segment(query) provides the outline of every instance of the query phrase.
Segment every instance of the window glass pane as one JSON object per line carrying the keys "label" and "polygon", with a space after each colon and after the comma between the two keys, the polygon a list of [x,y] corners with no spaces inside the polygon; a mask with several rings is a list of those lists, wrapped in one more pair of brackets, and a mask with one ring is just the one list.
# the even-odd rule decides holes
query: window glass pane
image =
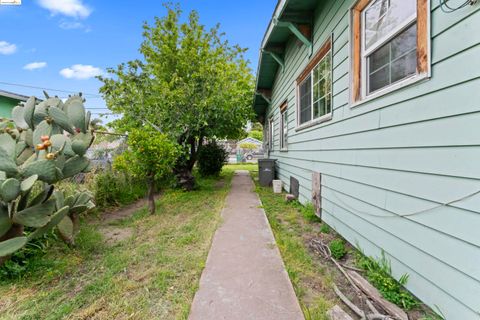
{"label": "window glass pane", "polygon": [[415,50],[392,62],[391,69],[391,83],[398,81],[416,73],[416,52]]}
{"label": "window glass pane", "polygon": [[375,71],[388,64],[390,60],[390,45],[388,42],[387,44],[383,46],[376,51],[371,54],[369,58],[369,72],[372,73]]}
{"label": "window glass pane", "polygon": [[330,113],[332,110],[332,99],[331,95],[327,95],[326,98],[325,102],[326,106],[325,109],[326,107],[326,114]]}
{"label": "window glass pane", "polygon": [[417,36],[417,26],[418,25],[414,24],[391,41],[392,48],[392,59],[395,59],[411,51],[416,48]]}
{"label": "window glass pane", "polygon": [[287,143],[288,129],[287,112],[286,108],[281,114],[281,119],[282,117],[281,124],[281,148],[286,148]]}
{"label": "window glass pane", "polygon": [[369,80],[369,91],[370,93],[382,88],[390,84],[389,68],[389,64],[381,69],[371,74]]}
{"label": "window glass pane", "polygon": [[302,84],[300,84],[300,100],[299,98],[300,106],[300,124],[307,122],[311,120],[311,76],[308,76]]}
{"label": "window glass pane", "polygon": [[331,70],[331,57],[330,53],[323,58],[315,68],[314,72],[319,71],[319,81],[314,84],[313,88],[314,92],[313,115],[314,119],[322,116],[330,112],[327,106],[327,100],[331,100],[331,87],[332,83]]}
{"label": "window glass pane", "polygon": [[365,48],[368,49],[383,37],[403,23],[416,13],[416,0],[376,0],[365,12],[365,32],[364,36],[365,40]]}
{"label": "window glass pane", "polygon": [[369,71],[368,82],[368,94],[415,74],[416,72],[416,24],[414,24],[398,35],[389,42],[372,53],[368,58]]}

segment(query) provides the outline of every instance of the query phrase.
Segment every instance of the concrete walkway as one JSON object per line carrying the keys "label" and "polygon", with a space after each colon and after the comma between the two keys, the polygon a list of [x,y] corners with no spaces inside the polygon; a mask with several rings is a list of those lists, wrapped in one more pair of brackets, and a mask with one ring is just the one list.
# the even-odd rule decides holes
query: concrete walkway
{"label": "concrete walkway", "polygon": [[304,319],[302,312],[285,268],[263,209],[259,208],[260,202],[257,194],[253,192],[254,185],[247,171],[237,171],[233,179],[231,191],[227,198],[225,207],[222,214],[224,221],[215,234],[204,271],[201,277],[199,290],[196,294],[191,308],[190,320],[290,320]]}

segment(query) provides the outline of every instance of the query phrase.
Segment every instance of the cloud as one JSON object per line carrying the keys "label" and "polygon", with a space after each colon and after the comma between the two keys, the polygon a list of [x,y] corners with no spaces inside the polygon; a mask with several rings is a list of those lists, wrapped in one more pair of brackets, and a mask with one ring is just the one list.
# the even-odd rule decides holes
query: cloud
{"label": "cloud", "polygon": [[83,29],[86,32],[90,32],[91,30],[92,29],[88,26],[82,23],[83,22],[75,21],[61,20],[60,24],[59,22],[59,27],[65,30],[79,29]]}
{"label": "cloud", "polygon": [[50,11],[51,15],[55,15],[59,14],[75,18],[87,18],[91,14],[92,10],[88,6],[84,5],[82,0],[38,0],[39,5],[44,8]]}
{"label": "cloud", "polygon": [[15,44],[11,44],[5,41],[0,41],[0,54],[7,55],[12,54],[16,52],[17,48]]}
{"label": "cloud", "polygon": [[33,62],[24,66],[23,69],[28,70],[32,70],[39,69],[43,68],[47,66],[47,63],[45,62]]}
{"label": "cloud", "polygon": [[89,65],[75,64],[68,68],[65,68],[60,71],[60,74],[64,77],[68,79],[78,79],[82,80],[92,78],[96,76],[101,75],[104,73],[102,69]]}

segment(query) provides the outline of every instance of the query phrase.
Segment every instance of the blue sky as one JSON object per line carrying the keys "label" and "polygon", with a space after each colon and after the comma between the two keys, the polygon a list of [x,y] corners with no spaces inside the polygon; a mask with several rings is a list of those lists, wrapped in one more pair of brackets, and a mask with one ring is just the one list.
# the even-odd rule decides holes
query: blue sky
{"label": "blue sky", "polygon": [[[92,77],[107,68],[140,57],[138,49],[142,39],[142,25],[144,21],[152,22],[154,17],[166,15],[161,0],[126,1],[122,0],[22,0],[22,6],[0,6],[0,85],[0,89],[27,95],[41,96],[41,90],[8,85],[4,82],[95,94],[86,96],[88,106],[94,113],[107,112],[104,108],[105,104],[97,94],[101,83]],[[277,1],[273,0],[184,0],[179,2],[183,11],[198,10],[202,24],[212,27],[219,22],[228,40],[249,49],[247,57],[251,62],[252,70],[256,71],[260,43]],[[50,91],[64,98],[68,93]]]}

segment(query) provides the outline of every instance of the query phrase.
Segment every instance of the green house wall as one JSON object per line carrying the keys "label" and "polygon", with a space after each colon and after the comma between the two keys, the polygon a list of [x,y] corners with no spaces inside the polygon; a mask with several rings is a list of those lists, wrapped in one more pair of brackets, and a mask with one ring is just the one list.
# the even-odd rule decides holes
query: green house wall
{"label": "green house wall", "polygon": [[[480,4],[449,14],[442,12],[437,1],[431,1],[431,78],[354,107],[349,103],[350,63],[350,9],[354,0],[330,0],[321,2],[315,12],[314,31],[314,53],[333,34],[333,116],[332,120],[296,132],[296,113],[295,80],[308,63],[309,51],[293,37],[288,41],[285,56],[285,69],[277,73],[272,93],[272,102],[267,111],[267,117],[274,117],[274,148],[268,157],[277,159],[278,175],[288,190],[290,176],[296,177],[300,183],[300,199],[302,203],[311,202],[312,172],[320,172],[322,176],[322,218],[351,243],[360,247],[367,255],[380,256],[382,250],[391,261],[393,274],[397,279],[406,273],[410,276],[406,287],[435,310],[439,309],[449,319],[480,319],[480,194],[445,206],[443,204],[480,191]],[[288,104],[288,151],[279,151],[279,107],[286,100]],[[394,217],[434,207],[438,208],[412,216]]]}
{"label": "green house wall", "polygon": [[17,106],[20,101],[18,100],[0,96],[0,118],[11,118],[11,112],[14,107]]}

